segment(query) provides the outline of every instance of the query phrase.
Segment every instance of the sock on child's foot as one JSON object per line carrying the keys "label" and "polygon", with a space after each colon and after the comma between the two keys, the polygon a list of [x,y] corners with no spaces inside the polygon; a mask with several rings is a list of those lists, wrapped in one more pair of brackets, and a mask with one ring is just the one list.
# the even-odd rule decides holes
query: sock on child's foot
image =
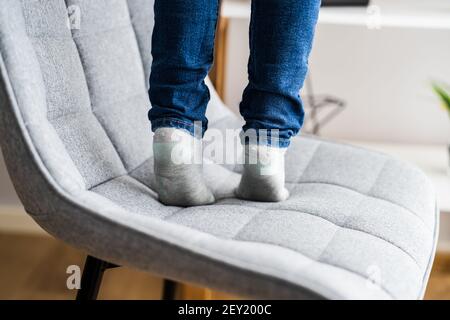
{"label": "sock on child's foot", "polygon": [[154,159],[154,166],[157,192],[159,196],[159,200],[166,205],[183,206],[194,206],[212,204],[215,200],[214,196],[206,185],[202,175],[202,165],[201,140],[195,138],[184,130],[172,128],[160,128],[155,131],[153,143]]}
{"label": "sock on child's foot", "polygon": [[277,202],[286,200],[289,196],[289,192],[285,187],[285,177],[284,156],[287,148],[281,148],[271,147],[264,145],[258,145],[250,144],[244,146],[244,169],[240,184],[236,192],[237,197],[248,200],[270,202]]}

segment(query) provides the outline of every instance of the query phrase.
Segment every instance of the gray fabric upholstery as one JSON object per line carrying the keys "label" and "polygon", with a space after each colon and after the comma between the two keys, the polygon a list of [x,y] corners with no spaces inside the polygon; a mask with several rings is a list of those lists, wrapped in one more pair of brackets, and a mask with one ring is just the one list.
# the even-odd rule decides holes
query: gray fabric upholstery
{"label": "gray fabric upholstery", "polygon": [[[178,280],[186,281],[245,296],[267,298],[390,299],[415,299],[422,298],[434,256],[438,220],[433,189],[423,173],[409,165],[385,155],[310,137],[296,137],[287,155],[287,178],[291,199],[281,203],[261,203],[238,200],[231,196],[239,180],[240,165],[205,165],[205,176],[220,199],[214,206],[190,208],[167,207],[159,203],[153,189],[153,168],[150,130],[146,115],[149,104],[147,92],[151,60],[152,0],[3,0],[0,9],[0,129],[2,150],[13,182],[25,208],[39,224],[51,234],[94,255],[116,263],[132,266]],[[208,114],[213,128],[239,128],[241,122],[226,109],[213,91]],[[67,6],[80,6],[82,28],[71,30],[67,26]]]}

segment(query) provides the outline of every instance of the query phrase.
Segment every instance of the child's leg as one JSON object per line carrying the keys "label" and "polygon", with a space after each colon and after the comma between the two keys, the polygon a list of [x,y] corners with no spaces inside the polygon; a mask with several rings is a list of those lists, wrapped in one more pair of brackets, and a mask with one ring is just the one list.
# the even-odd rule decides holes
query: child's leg
{"label": "child's leg", "polygon": [[[241,113],[246,121],[243,131],[247,133],[252,132],[250,136],[256,134],[256,147],[246,147],[246,159],[257,159],[255,163],[245,163],[244,168],[244,174],[237,193],[240,197],[253,200],[280,201],[289,197],[284,185],[284,150],[288,147],[290,138],[298,133],[303,123],[304,113],[299,93],[307,73],[308,57],[311,50],[313,37],[321,0],[253,0],[250,33],[249,83],[244,92],[240,108]],[[278,130],[268,135],[263,132],[263,136],[269,136],[266,140],[260,136],[261,129],[272,130]]]}
{"label": "child's leg", "polygon": [[[149,116],[155,136],[154,144],[155,172],[160,200],[166,204],[186,206],[207,204],[213,202],[214,198],[204,183],[201,173],[201,163],[192,164],[186,163],[176,163],[173,158],[173,153],[180,151],[193,155],[197,153],[199,145],[194,139],[200,139],[207,127],[207,120],[205,116],[206,107],[209,100],[209,91],[204,82],[213,60],[214,39],[219,6],[217,0],[155,0],[155,24],[152,42],[152,51],[153,59],[149,94],[152,105]],[[194,138],[194,122],[200,123],[200,133]],[[185,136],[186,131],[191,135]]]}

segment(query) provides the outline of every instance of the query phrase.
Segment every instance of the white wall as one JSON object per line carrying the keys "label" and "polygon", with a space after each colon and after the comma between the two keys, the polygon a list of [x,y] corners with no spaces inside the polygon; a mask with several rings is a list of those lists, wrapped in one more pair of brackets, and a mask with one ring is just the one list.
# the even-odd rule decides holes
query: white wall
{"label": "white wall", "polygon": [[327,135],[339,138],[386,141],[418,143],[447,143],[449,139],[449,120],[430,88],[430,80],[435,79],[450,81],[450,30],[440,30],[401,28],[383,28],[379,30],[372,30],[362,27],[320,25],[318,31],[315,46],[311,61],[311,73],[316,89],[324,93],[330,93],[343,98],[348,103],[348,107],[342,115],[323,132]]}
{"label": "white wall", "polygon": [[[348,105],[344,112],[324,129],[323,134],[333,138],[416,143],[448,143],[450,139],[450,129],[448,116],[440,107],[439,102],[430,89],[430,80],[441,80],[450,84],[450,28],[421,28],[419,22],[417,27],[383,27],[378,30],[372,30],[363,25],[347,25],[340,23],[323,23],[318,25],[314,47],[310,61],[310,68],[316,93],[323,93],[335,95],[345,100]],[[247,80],[246,68],[248,53],[248,19],[235,19],[230,22],[228,45],[228,57],[226,73],[226,100],[236,111]]]}

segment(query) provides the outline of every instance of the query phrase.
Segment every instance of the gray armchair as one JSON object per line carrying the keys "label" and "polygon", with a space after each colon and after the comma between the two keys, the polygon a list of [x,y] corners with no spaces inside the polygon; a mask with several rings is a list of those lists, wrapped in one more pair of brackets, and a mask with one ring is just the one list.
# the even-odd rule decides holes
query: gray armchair
{"label": "gray armchair", "polygon": [[[90,254],[83,281],[84,296],[94,298],[101,271],[114,265],[132,266],[175,281],[185,281],[251,298],[300,299],[320,298],[333,299],[417,299],[423,297],[435,251],[438,219],[433,189],[423,173],[409,165],[385,155],[310,137],[296,137],[287,155],[287,180],[291,195],[289,200],[279,203],[261,203],[238,200],[230,196],[239,179],[240,165],[205,165],[205,174],[219,200],[215,205],[191,208],[168,207],[159,203],[153,188],[152,140],[146,114],[149,107],[147,91],[151,60],[152,0],[3,0],[0,9],[0,141],[10,176],[27,212],[50,234]],[[211,87],[212,95],[209,118],[213,128],[238,128],[241,122],[225,108]],[[69,28],[67,6],[80,12],[79,28]],[[172,282],[166,282],[169,296]]]}

